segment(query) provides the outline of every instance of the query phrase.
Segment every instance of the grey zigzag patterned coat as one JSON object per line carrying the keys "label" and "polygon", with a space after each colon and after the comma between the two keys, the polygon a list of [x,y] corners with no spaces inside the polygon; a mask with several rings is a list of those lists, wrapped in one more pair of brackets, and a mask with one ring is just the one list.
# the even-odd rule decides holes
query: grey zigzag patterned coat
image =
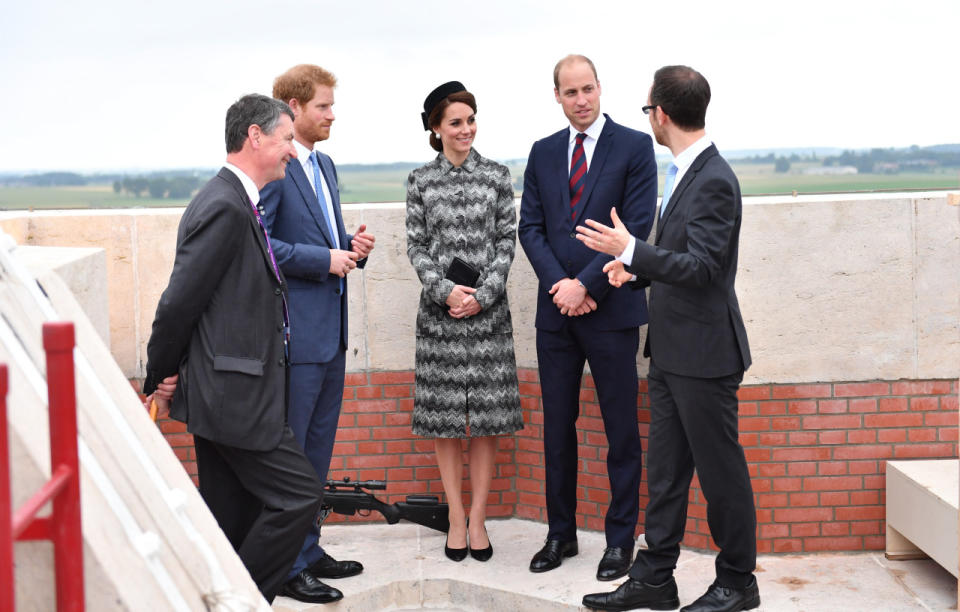
{"label": "grey zigzag patterned coat", "polygon": [[[451,438],[470,436],[488,436],[513,432],[523,427],[512,335],[512,325],[505,284],[515,251],[516,213],[508,169],[471,151],[458,169],[442,155],[411,173],[408,182],[406,223],[408,255],[423,285],[417,317],[416,382],[412,426],[413,434],[430,437]],[[445,301],[455,284],[443,277],[454,255],[481,271],[475,296],[483,309],[476,315],[458,320],[448,315]]]}
{"label": "grey zigzag patterned coat", "polygon": [[[473,148],[459,168],[454,167],[443,154],[410,174],[408,179],[406,224],[408,256],[420,279],[422,287],[416,326],[416,335],[446,337],[512,333],[512,322],[506,294],[506,280],[515,254],[516,234],[516,212],[509,170],[505,166],[484,158]],[[445,301],[455,284],[443,277],[454,255],[481,271],[475,296],[482,309],[477,315],[459,320],[448,316]]]}

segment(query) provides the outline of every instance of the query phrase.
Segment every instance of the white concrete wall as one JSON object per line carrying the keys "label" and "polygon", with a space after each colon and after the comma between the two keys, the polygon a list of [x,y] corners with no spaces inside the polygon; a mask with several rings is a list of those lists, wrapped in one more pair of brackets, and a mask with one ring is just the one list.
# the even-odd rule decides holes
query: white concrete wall
{"label": "white concrete wall", "polygon": [[[814,382],[957,377],[960,360],[960,219],[944,192],[746,198],[740,245],[738,291],[755,361],[744,382]],[[182,209],[110,211],[13,212],[0,214],[0,227],[25,245],[98,246],[107,251],[111,349],[126,376],[142,377],[146,347],[155,306],[172,268],[177,223]],[[348,205],[343,212],[349,232],[362,222],[377,236],[377,246],[366,269],[350,275],[350,347],[347,370],[405,370],[413,368],[415,312],[420,286],[406,255],[403,203]],[[536,279],[519,245],[509,283],[518,365],[535,368],[534,321]],[[641,373],[646,371],[645,359],[638,356]]]}

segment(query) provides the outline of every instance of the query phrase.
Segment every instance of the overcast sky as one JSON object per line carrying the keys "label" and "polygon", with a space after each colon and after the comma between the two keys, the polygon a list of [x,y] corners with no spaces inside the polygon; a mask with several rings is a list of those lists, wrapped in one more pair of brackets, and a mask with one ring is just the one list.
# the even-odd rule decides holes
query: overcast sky
{"label": "overcast sky", "polygon": [[495,159],[525,158],[533,141],[564,127],[565,119],[553,96],[552,67],[566,53],[583,53],[595,60],[602,89],[601,108],[618,122],[649,132],[649,126],[641,111],[654,71],[664,64],[685,63],[703,72],[714,93],[707,117],[707,131],[722,150],[782,147],[886,147],[960,142],[960,86],[957,39],[960,0],[846,2],[842,0],[649,2],[492,0],[476,2],[393,0],[313,1],[56,0],[5,3],[0,34],[0,117],[5,117],[0,157],[0,170],[104,170],[218,166],[224,160],[223,125],[225,110],[240,94],[271,91],[273,78],[296,63],[318,63],[339,77],[331,139],[319,146],[341,164],[428,160],[433,156],[419,117],[424,97],[434,86],[451,79],[461,80],[478,98],[478,132],[475,147]]}

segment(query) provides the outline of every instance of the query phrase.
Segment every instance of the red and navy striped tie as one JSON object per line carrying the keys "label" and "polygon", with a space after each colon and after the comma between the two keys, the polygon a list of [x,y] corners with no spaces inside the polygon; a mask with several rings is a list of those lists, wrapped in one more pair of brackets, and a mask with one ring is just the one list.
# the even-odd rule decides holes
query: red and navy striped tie
{"label": "red and navy striped tie", "polygon": [[584,189],[587,166],[583,144],[583,142],[586,137],[586,133],[578,133],[576,136],[576,143],[572,154],[569,181],[570,194],[571,216],[572,220],[575,220],[577,215],[577,208]]}

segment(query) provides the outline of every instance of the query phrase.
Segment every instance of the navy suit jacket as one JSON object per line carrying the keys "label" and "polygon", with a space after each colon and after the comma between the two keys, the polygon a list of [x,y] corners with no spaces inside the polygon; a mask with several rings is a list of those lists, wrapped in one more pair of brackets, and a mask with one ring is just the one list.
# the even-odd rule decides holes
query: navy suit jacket
{"label": "navy suit jacket", "polygon": [[[287,280],[289,295],[288,303],[291,331],[290,363],[324,363],[331,360],[338,350],[347,350],[348,311],[345,278],[341,292],[340,276],[329,273],[330,249],[337,248],[323,215],[317,198],[299,160],[291,159],[287,166],[285,178],[265,185],[261,191],[262,214],[278,264]],[[330,156],[318,152],[321,170],[330,192],[341,250],[351,250],[352,235],[346,234],[341,212],[337,174]],[[357,263],[362,267],[366,260]]]}
{"label": "navy suit jacket", "polygon": [[645,292],[610,286],[602,268],[612,257],[592,250],[576,239],[575,227],[589,218],[611,226],[610,208],[614,207],[631,234],[642,240],[648,236],[653,223],[657,194],[657,171],[651,138],[647,134],[616,124],[606,115],[606,122],[594,149],[576,219],[571,219],[568,163],[569,129],[565,128],[535,143],[531,150],[525,172],[518,233],[520,242],[539,279],[536,328],[557,331],[569,317],[560,313],[548,292],[552,285],[563,278],[578,278],[597,303],[597,311],[576,318],[586,325],[603,331],[638,327],[647,322]]}

